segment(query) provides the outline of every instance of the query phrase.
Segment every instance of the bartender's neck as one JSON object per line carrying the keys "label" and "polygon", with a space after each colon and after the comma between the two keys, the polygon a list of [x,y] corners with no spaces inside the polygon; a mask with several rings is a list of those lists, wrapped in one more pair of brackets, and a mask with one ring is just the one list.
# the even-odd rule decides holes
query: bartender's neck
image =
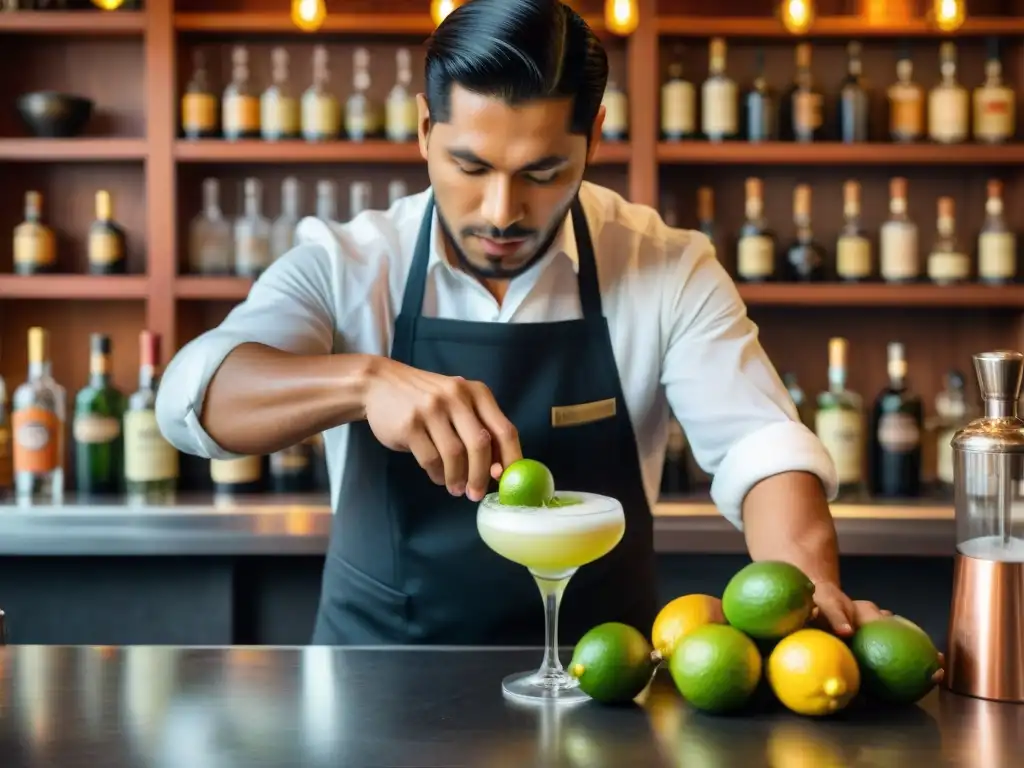
{"label": "bartender's neck", "polygon": [[446,235],[443,239],[445,260],[453,268],[463,272],[476,280],[494,297],[500,307],[507,293],[511,278],[489,278],[476,274],[472,270],[468,269],[458,257],[456,250]]}

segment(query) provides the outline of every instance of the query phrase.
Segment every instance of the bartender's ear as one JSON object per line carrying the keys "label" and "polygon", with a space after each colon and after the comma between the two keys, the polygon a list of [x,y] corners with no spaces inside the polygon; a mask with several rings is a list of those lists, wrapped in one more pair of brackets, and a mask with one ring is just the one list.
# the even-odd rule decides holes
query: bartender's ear
{"label": "bartender's ear", "polygon": [[601,105],[595,118],[592,128],[588,147],[587,164],[591,164],[593,161],[602,137],[602,133],[603,123],[605,119],[606,109],[604,105]]}
{"label": "bartender's ear", "polygon": [[426,161],[428,157],[427,152],[428,140],[431,124],[429,110],[425,94],[420,93],[416,95],[416,100],[418,111],[418,138],[419,146],[422,158]]}

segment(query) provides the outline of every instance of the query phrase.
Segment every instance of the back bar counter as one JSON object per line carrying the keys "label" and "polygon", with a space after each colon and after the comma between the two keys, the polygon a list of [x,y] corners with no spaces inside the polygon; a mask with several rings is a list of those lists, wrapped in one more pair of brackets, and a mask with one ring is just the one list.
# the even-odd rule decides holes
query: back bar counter
{"label": "back bar counter", "polygon": [[[220,500],[184,497],[173,507],[133,507],[118,503],[77,503],[73,497],[60,507],[0,505],[0,607],[7,613],[10,642],[38,644],[172,644],[176,645],[305,644],[311,634],[332,518],[324,497],[285,497]],[[952,508],[937,501],[918,505],[836,504],[832,508],[843,553],[843,587],[855,598],[870,599],[921,624],[940,644],[944,639],[951,585],[954,525]],[[748,561],[742,536],[704,499],[660,503],[656,510],[655,544],[659,554],[661,600],[665,602],[683,593],[700,592],[719,595],[732,574]]]}

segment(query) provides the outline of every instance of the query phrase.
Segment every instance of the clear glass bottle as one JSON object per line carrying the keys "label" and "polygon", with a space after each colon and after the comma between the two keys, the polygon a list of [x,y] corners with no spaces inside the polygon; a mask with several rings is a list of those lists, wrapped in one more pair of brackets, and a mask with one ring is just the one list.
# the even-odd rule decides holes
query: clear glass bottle
{"label": "clear glass bottle", "polygon": [[1003,183],[996,179],[990,179],[987,186],[986,216],[979,235],[978,244],[978,275],[979,281],[990,284],[1005,284],[1014,282],[1017,274],[1017,250],[1015,234],[1007,225],[1003,209]]}
{"label": "clear glass bottle", "polygon": [[917,225],[909,218],[907,211],[907,179],[898,176],[890,181],[890,218],[880,227],[880,273],[884,281],[894,283],[914,282],[918,279],[920,272],[919,246]]}
{"label": "clear glass bottle", "polygon": [[973,95],[973,134],[976,141],[992,144],[1001,143],[1013,140],[1016,132],[1016,102],[1014,90],[1004,83],[1002,76],[1002,68],[997,40],[993,38],[989,40],[985,70],[986,78],[983,84],[975,89]]}
{"label": "clear glass bottle", "polygon": [[968,424],[974,417],[974,409],[968,406],[966,394],[966,379],[959,370],[951,370],[946,374],[944,389],[936,396],[935,407],[936,416],[932,424],[936,443],[936,483],[940,491],[948,495],[952,493],[954,482],[952,439],[958,430]]}
{"label": "clear glass bottle", "polygon": [[871,243],[861,222],[861,188],[858,182],[851,180],[844,183],[844,224],[837,241],[836,262],[837,277],[842,281],[855,282],[870,279],[872,272],[872,262]]}
{"label": "clear glass bottle", "polygon": [[15,274],[26,275],[56,272],[57,254],[54,232],[42,222],[42,195],[36,191],[28,191],[25,195],[24,221],[16,226],[13,233],[13,257]]}
{"label": "clear glass bottle", "polygon": [[234,268],[237,275],[255,279],[271,264],[270,237],[270,222],[261,214],[262,186],[258,179],[248,178],[243,183],[244,196],[243,215],[236,220],[234,229],[235,249],[235,257]]}
{"label": "clear glass bottle", "polygon": [[841,141],[847,143],[865,142],[869,140],[869,97],[863,83],[862,72],[861,45],[857,42],[850,42],[847,47],[848,71],[847,76],[842,84],[839,100],[839,120],[838,133]]}
{"label": "clear glass bottle", "polygon": [[957,50],[955,44],[945,41],[940,47],[940,60],[941,82],[930,91],[928,103],[928,126],[929,138],[933,141],[945,144],[961,143],[967,140],[969,131],[969,99],[967,90],[957,81]]}
{"label": "clear glass bottle", "polygon": [[911,143],[921,139],[924,129],[924,92],[920,85],[913,80],[913,64],[910,51],[905,49],[901,53],[896,65],[897,80],[888,90],[890,114],[890,139],[896,143]]}
{"label": "clear glass bottle", "polygon": [[825,249],[814,239],[811,210],[812,201],[810,185],[802,184],[795,187],[793,201],[793,211],[796,234],[794,242],[788,250],[785,264],[784,279],[791,282],[814,281],[821,281],[825,279]]}
{"label": "clear glass bottle", "polygon": [[388,189],[389,208],[395,204],[399,200],[409,195],[407,183],[400,179],[395,179],[389,182]]}
{"label": "clear glass bottle", "polygon": [[928,279],[938,284],[951,284],[964,282],[970,278],[970,265],[969,256],[961,249],[956,236],[955,217],[955,203],[952,197],[940,197],[937,204],[937,228],[935,242],[927,262]]}
{"label": "clear glass bottle", "polygon": [[302,135],[305,140],[311,142],[330,141],[338,138],[341,130],[341,106],[339,100],[329,91],[329,56],[326,47],[320,45],[313,49],[313,81],[303,95],[301,107],[302,119]]}
{"label": "clear glass bottle", "polygon": [[845,338],[830,338],[828,349],[828,389],[818,394],[815,421],[815,431],[832,458],[837,474],[840,495],[846,498],[859,495],[863,489],[865,438],[863,401],[860,395],[847,388],[848,343]]}
{"label": "clear glass bottle", "polygon": [[379,109],[368,94],[371,85],[370,54],[366,48],[358,47],[353,54],[353,90],[347,101],[345,111],[345,127],[348,141],[360,141],[377,137],[380,131]]}
{"label": "clear glass bottle", "polygon": [[114,220],[112,199],[109,191],[101,190],[95,194],[95,210],[96,218],[90,228],[88,239],[88,261],[90,274],[102,275],[111,274],[124,274],[127,270],[126,236],[123,228]]}
{"label": "clear glass bottle", "polygon": [[326,222],[331,222],[338,221],[337,190],[336,184],[332,181],[326,180],[321,180],[317,182],[316,191],[316,217]]}
{"label": "clear glass bottle", "polygon": [[15,390],[12,409],[13,465],[16,495],[19,503],[62,503],[65,485],[65,436],[67,397],[65,389],[53,379],[50,351],[49,331],[40,327],[31,327],[28,332],[28,379]]}
{"label": "clear glass bottle", "polygon": [[910,390],[907,381],[908,366],[903,345],[893,341],[887,348],[889,383],[875,401],[872,418],[872,439],[870,480],[872,497],[914,498],[920,496],[923,416],[922,399]]}
{"label": "clear glass bottle", "polygon": [[764,48],[759,47],[756,53],[755,78],[751,87],[746,96],[747,140],[753,143],[778,140],[778,118],[775,97],[768,84],[765,72]]}
{"label": "clear glass bottle", "polygon": [[271,226],[270,239],[271,261],[276,260],[292,249],[295,245],[295,233],[300,217],[300,188],[299,181],[293,177],[288,177],[282,181],[281,196],[281,213]]}
{"label": "clear glass bottle", "polygon": [[225,90],[222,103],[222,122],[224,138],[230,140],[258,138],[260,134],[260,100],[250,86],[249,57],[247,47],[237,45],[232,51],[232,79]]}
{"label": "clear glass bottle", "polygon": [[211,138],[218,135],[220,127],[218,116],[218,98],[210,87],[207,73],[205,53],[199,48],[193,51],[193,70],[191,79],[182,97],[181,110],[181,125],[183,137],[190,139]]}
{"label": "clear glass bottle", "polygon": [[745,205],[746,220],[739,233],[737,249],[737,279],[746,282],[761,282],[774,279],[776,270],[775,259],[775,236],[768,228],[763,211],[763,181],[758,178],[747,178],[745,185],[746,200]]}
{"label": "clear glass bottle", "polygon": [[794,140],[800,142],[820,141],[825,139],[824,96],[814,82],[811,66],[812,57],[810,43],[799,43],[796,48],[796,61],[797,69],[794,90],[789,104]]}
{"label": "clear glass bottle", "polygon": [[270,141],[296,139],[300,134],[300,125],[301,121],[299,101],[290,83],[289,64],[289,56],[287,50],[282,47],[276,47],[271,51],[272,81],[261,96],[261,135],[264,140]]}
{"label": "clear glass bottle", "polygon": [[417,139],[419,118],[416,96],[411,88],[412,76],[412,62],[409,48],[399,48],[396,52],[396,82],[390,91],[385,106],[385,128],[387,139],[396,142],[409,142]]}
{"label": "clear glass bottle", "polygon": [[609,79],[601,102],[606,111],[605,118],[602,128],[602,138],[608,141],[625,141],[629,134],[629,114],[628,99],[626,94],[614,79]]}
{"label": "clear glass bottle", "polygon": [[738,134],[738,99],[736,83],[726,73],[726,44],[723,38],[712,38],[709,44],[709,75],[702,86],[702,131],[707,140],[715,142],[736,138]]}
{"label": "clear glass bottle", "polygon": [[362,181],[352,182],[349,188],[349,220],[353,219],[363,212],[372,208],[372,186],[370,182]]}
{"label": "clear glass bottle", "polygon": [[695,101],[696,93],[693,83],[684,77],[683,48],[678,45],[673,48],[672,57],[667,70],[667,77],[662,86],[660,95],[661,107],[661,137],[667,141],[676,141],[693,138],[696,133],[696,105]]}
{"label": "clear glass bottle", "polygon": [[165,439],[157,424],[155,406],[159,383],[160,335],[143,330],[140,335],[139,389],[129,396],[124,419],[125,461],[125,484],[128,503],[161,505],[174,503],[179,473],[179,454]]}
{"label": "clear glass bottle", "polygon": [[233,238],[231,225],[224,216],[220,204],[220,186],[217,179],[207,177],[202,184],[203,209],[190,223],[189,240],[188,269],[193,274],[206,275],[227,275],[232,273],[233,265]]}

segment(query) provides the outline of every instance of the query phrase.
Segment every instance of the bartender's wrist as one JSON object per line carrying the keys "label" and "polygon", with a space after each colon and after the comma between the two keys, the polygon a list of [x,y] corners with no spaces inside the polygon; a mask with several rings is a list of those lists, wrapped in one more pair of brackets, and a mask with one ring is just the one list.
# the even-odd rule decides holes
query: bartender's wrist
{"label": "bartender's wrist", "polygon": [[374,381],[379,378],[381,369],[389,362],[387,358],[375,355],[363,354],[343,354],[331,356],[333,363],[337,366],[334,378],[339,398],[340,414],[339,424],[365,420],[367,399]]}

